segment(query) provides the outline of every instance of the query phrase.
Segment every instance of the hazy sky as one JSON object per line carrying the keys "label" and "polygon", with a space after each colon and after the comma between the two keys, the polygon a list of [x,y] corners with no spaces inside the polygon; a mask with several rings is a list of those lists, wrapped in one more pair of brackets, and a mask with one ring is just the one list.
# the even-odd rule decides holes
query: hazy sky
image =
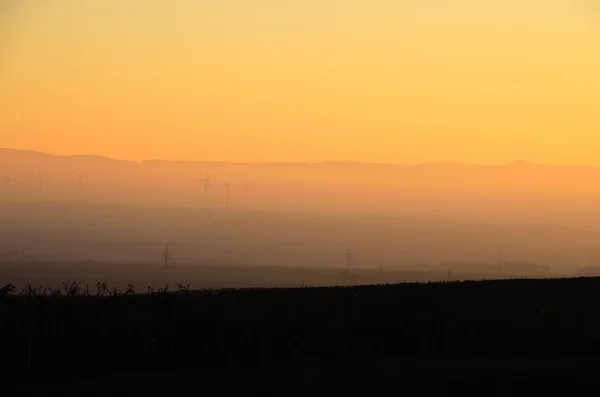
{"label": "hazy sky", "polygon": [[600,7],[593,0],[57,0],[0,0],[0,146],[47,151],[57,154],[90,153],[136,160],[155,158],[201,160],[284,161],[354,160],[408,163],[434,161],[500,163],[518,159],[552,163],[600,163]]}

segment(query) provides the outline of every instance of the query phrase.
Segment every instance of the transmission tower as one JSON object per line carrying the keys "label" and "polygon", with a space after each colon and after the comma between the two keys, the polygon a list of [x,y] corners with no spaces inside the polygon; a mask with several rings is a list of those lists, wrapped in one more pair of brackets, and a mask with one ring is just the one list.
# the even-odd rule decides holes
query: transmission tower
{"label": "transmission tower", "polygon": [[350,269],[350,265],[353,258],[353,255],[349,249],[345,255],[346,261],[346,270],[349,274]]}
{"label": "transmission tower", "polygon": [[172,259],[172,251],[169,250],[168,244],[167,244],[164,251],[161,253],[161,257],[164,261],[165,270],[167,267],[168,269],[169,260]]}

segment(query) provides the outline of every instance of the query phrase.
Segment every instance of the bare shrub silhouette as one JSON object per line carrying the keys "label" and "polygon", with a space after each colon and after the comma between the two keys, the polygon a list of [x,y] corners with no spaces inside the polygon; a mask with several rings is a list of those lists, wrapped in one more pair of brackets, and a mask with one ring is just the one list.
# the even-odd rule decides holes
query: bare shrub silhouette
{"label": "bare shrub silhouette", "polygon": [[107,282],[98,282],[96,286],[97,290],[96,296],[99,296],[110,295],[110,291],[107,286]]}
{"label": "bare shrub silhouette", "polygon": [[126,289],[125,295],[135,295],[135,286],[132,284],[128,284],[127,291]]}
{"label": "bare shrub silhouette", "polygon": [[11,284],[8,284],[0,288],[0,298],[1,298],[11,293],[15,290],[16,287],[15,286]]}
{"label": "bare shrub silhouette", "polygon": [[80,295],[81,292],[80,283],[75,282],[69,283],[68,281],[64,281],[66,282],[63,282],[63,287],[65,291],[66,295]]}

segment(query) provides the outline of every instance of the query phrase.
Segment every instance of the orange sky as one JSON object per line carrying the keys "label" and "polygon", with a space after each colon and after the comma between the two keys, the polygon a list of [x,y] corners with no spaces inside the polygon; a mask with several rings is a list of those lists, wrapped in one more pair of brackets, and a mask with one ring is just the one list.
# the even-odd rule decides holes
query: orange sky
{"label": "orange sky", "polygon": [[161,1],[157,0],[3,0],[0,9],[0,146],[45,151],[57,154],[90,153],[134,160],[154,158],[196,160],[265,161],[353,160],[406,163],[441,161],[501,163],[519,159],[549,163],[600,164],[600,7],[592,0],[306,0],[302,1],[256,0]]}

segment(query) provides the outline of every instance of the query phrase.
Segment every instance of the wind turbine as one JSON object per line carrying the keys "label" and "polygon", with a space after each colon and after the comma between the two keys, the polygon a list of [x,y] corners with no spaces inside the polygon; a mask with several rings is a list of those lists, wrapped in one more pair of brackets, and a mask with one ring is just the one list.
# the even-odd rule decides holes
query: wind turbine
{"label": "wind turbine", "polygon": [[39,186],[40,193],[43,193],[44,187],[44,182],[47,178],[43,173],[38,163],[37,168],[38,170]]}
{"label": "wind turbine", "polygon": [[10,199],[11,197],[11,191],[12,186],[14,183],[18,183],[18,181],[10,176],[7,171],[5,181],[4,183],[6,187],[6,195],[7,199]]}
{"label": "wind turbine", "polygon": [[211,174],[207,172],[205,178],[199,179],[198,179],[202,184],[204,188],[204,204],[206,207],[207,203],[208,191],[211,187],[211,182],[212,174]]}
{"label": "wind turbine", "polygon": [[225,204],[226,210],[228,207],[229,197],[229,193],[230,183],[226,181],[225,183],[226,193],[226,200]]}
{"label": "wind turbine", "polygon": [[81,191],[83,187],[83,179],[89,172],[90,171],[83,173],[78,173],[77,171],[73,170],[71,171],[76,174],[78,178],[78,189]]}

